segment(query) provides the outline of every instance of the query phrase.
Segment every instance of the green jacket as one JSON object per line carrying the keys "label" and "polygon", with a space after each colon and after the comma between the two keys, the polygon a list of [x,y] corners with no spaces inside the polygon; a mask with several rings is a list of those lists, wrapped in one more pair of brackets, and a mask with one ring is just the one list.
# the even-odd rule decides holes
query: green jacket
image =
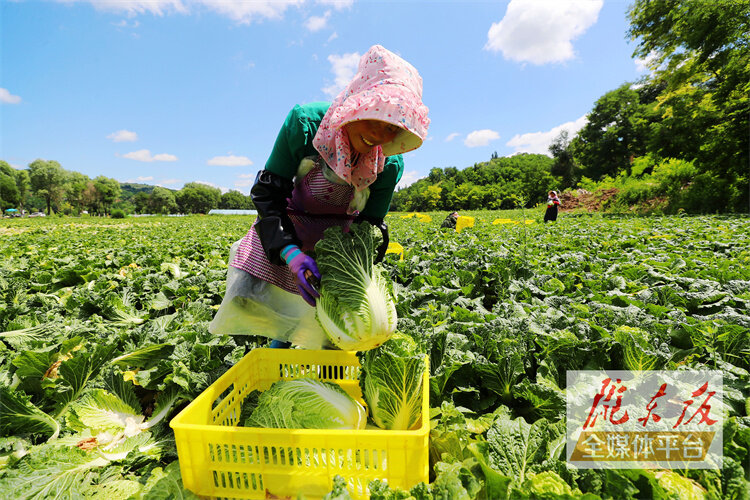
{"label": "green jacket", "polygon": [[[276,140],[271,153],[264,168],[286,179],[292,180],[302,159],[308,156],[319,155],[312,142],[323,117],[330,106],[330,102],[315,102],[302,105],[296,105],[287,116]],[[370,188],[370,194],[367,203],[361,213],[366,216],[383,219],[388,212],[395,188],[403,174],[404,168],[402,155],[395,155],[386,158],[384,168]]]}

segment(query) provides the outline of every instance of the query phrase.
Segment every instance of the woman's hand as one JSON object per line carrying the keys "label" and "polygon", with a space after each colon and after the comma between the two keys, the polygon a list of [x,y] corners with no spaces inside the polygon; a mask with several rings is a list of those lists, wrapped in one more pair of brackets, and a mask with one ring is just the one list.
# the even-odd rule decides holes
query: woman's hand
{"label": "woman's hand", "polygon": [[301,296],[309,304],[314,308],[316,304],[316,299],[320,297],[319,293],[311,284],[307,277],[313,277],[319,281],[321,276],[315,260],[304,253],[296,246],[290,245],[281,252],[282,256],[287,262]]}

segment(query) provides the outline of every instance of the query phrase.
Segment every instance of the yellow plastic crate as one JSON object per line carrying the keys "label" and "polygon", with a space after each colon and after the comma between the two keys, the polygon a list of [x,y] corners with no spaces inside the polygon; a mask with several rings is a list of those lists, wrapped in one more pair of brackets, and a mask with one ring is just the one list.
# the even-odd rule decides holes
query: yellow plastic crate
{"label": "yellow plastic crate", "polygon": [[470,216],[459,216],[457,220],[456,228],[456,232],[461,232],[464,228],[473,227],[475,222],[475,218]]}
{"label": "yellow plastic crate", "polygon": [[205,497],[264,499],[266,494],[295,499],[300,493],[306,498],[320,498],[330,491],[336,474],[346,478],[352,497],[360,499],[369,498],[368,485],[371,480],[380,479],[392,486],[407,489],[419,483],[428,481],[429,391],[429,366],[426,357],[423,384],[422,417],[419,429],[409,431],[367,430],[298,430],[237,427],[242,402],[252,390],[266,390],[276,381],[310,377],[337,383],[350,395],[364,404],[359,385],[360,365],[355,353],[331,350],[261,349],[252,351],[208,388],[176,416],[170,423],[175,435],[183,483],[187,489]]}

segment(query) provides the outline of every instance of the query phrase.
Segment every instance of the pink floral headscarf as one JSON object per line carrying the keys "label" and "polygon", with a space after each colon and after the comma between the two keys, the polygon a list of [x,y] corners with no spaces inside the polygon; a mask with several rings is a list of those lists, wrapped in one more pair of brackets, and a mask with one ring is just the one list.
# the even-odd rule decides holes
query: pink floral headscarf
{"label": "pink floral headscarf", "polygon": [[[313,145],[336,174],[360,192],[372,184],[383,169],[386,156],[404,153],[420,147],[426,136],[429,124],[428,109],[422,102],[422,80],[417,71],[411,64],[379,45],[374,45],[360,59],[358,72],[348,87],[337,96],[324,116],[313,140]],[[393,141],[373,148],[368,154],[359,157],[355,165],[351,165],[351,151],[348,137],[343,126],[352,121],[370,119],[384,121],[404,129]]]}

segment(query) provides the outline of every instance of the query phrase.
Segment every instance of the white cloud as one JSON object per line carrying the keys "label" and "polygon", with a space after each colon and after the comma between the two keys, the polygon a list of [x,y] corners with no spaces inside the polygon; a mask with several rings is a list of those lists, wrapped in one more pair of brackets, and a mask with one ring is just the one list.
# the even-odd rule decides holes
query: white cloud
{"label": "white cloud", "polygon": [[327,40],[327,44],[328,43],[338,38],[338,36],[337,32],[335,32],[331,34]]}
{"label": "white cloud", "polygon": [[0,103],[13,104],[17,104],[21,102],[21,97],[16,95],[11,94],[8,90],[4,88],[0,88]]}
{"label": "white cloud", "polygon": [[237,166],[248,166],[254,163],[248,158],[244,156],[236,156],[231,154],[226,156],[217,156],[210,159],[207,162],[208,165],[217,166],[228,166],[232,167]]}
{"label": "white cloud", "polygon": [[581,35],[597,21],[598,15],[603,5],[603,0],[510,0],[504,17],[500,22],[492,24],[488,34],[488,39],[485,49],[496,52],[502,52],[504,58],[519,62],[530,62],[538,65],[554,62],[562,62],[575,57],[572,41]]}
{"label": "white cloud", "polygon": [[319,4],[331,6],[339,10],[351,7],[355,0],[317,0]]}
{"label": "white cloud", "polygon": [[254,185],[256,174],[246,173],[248,174],[239,174],[233,184],[234,187],[244,194],[249,195],[250,193],[250,188]]}
{"label": "white cloud", "polygon": [[275,19],[281,19],[288,6],[297,6],[303,4],[305,0],[252,0],[238,1],[216,0],[196,0],[196,2],[202,4],[210,9],[228,17],[240,24],[250,24],[251,22],[260,18]]}
{"label": "white cloud", "polygon": [[445,138],[445,142],[450,142],[461,135],[460,133],[451,133]]}
{"label": "white cloud", "polygon": [[255,182],[251,179],[241,179],[243,180],[239,180],[235,181],[233,185],[238,188],[244,188],[252,186]]}
{"label": "white cloud", "polygon": [[217,188],[223,193],[229,192],[229,188],[212,183],[211,182],[198,180],[199,181],[194,181],[198,184],[201,184],[212,187]]}
{"label": "white cloud", "polygon": [[636,71],[640,73],[646,72],[651,70],[658,57],[658,53],[654,52],[650,52],[644,59],[638,58],[634,60],[636,67]]}
{"label": "white cloud", "polygon": [[311,32],[316,32],[326,27],[328,19],[330,18],[330,10],[322,16],[310,16],[305,23],[305,27]]}
{"label": "white cloud", "polygon": [[90,3],[98,10],[120,12],[133,16],[141,14],[151,14],[159,16],[172,13],[189,14],[197,7],[201,7],[227,17],[240,24],[249,24],[254,21],[262,19],[280,19],[289,6],[297,6],[303,4],[305,0],[183,0],[56,0],[64,3],[85,2]]}
{"label": "white cloud", "polygon": [[549,146],[562,130],[567,130],[569,139],[572,139],[577,133],[588,122],[585,115],[576,120],[564,123],[555,127],[548,131],[518,134],[509,140],[506,145],[514,148],[514,153],[528,152],[526,153],[549,154],[548,150]]}
{"label": "white cloud", "polygon": [[468,134],[464,142],[467,147],[472,147],[487,146],[491,141],[499,139],[500,135],[495,131],[488,129],[484,129],[480,130],[474,131]]}
{"label": "white cloud", "polygon": [[128,179],[122,182],[131,183],[140,183],[149,182],[154,180],[153,176],[138,176],[140,177]]}
{"label": "white cloud", "polygon": [[179,0],[57,0],[63,3],[79,3],[83,2],[90,3],[98,10],[105,11],[123,12],[131,16],[148,13],[159,16],[169,13],[175,12],[180,13],[188,13],[188,9],[186,3]]}
{"label": "white cloud", "polygon": [[123,28],[127,29],[128,28],[133,29],[138,28],[140,24],[139,21],[135,20],[131,23],[130,22],[129,24],[127,20],[121,20],[120,22],[116,23],[110,23],[113,25],[119,28]]}
{"label": "white cloud", "polygon": [[183,182],[179,179],[167,179],[160,181],[158,185],[164,187],[168,185],[172,185]]}
{"label": "white cloud", "polygon": [[328,56],[328,60],[331,64],[331,69],[334,75],[334,84],[322,89],[324,93],[333,98],[347,86],[353,78],[356,73],[361,55],[355,52],[342,55],[341,56],[333,54]]}
{"label": "white cloud", "polygon": [[125,130],[120,130],[113,133],[106,137],[114,142],[135,142],[138,138],[136,133],[131,131]]}
{"label": "white cloud", "polygon": [[143,162],[151,162],[158,161],[171,162],[179,160],[176,156],[169,154],[162,154],[152,155],[148,149],[143,149],[137,151],[131,152],[121,156],[125,158]]}
{"label": "white cloud", "polygon": [[397,189],[401,189],[406,187],[412,184],[418,180],[424,177],[419,172],[415,171],[408,171],[403,174],[401,179],[397,185]]}

